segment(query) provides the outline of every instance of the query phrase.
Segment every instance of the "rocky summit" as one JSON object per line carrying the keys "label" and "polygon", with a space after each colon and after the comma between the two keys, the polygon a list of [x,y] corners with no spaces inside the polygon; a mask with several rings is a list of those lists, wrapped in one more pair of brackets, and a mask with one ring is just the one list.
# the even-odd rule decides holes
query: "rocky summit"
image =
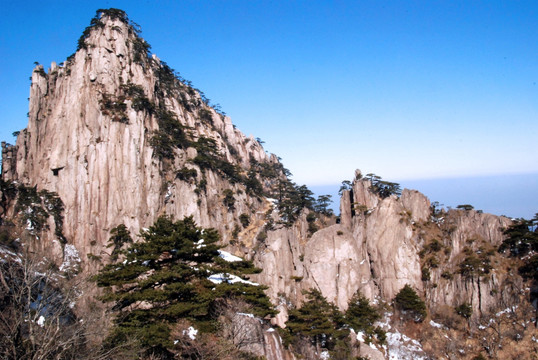
{"label": "rocky summit", "polygon": [[[162,266],[169,258],[198,275],[161,275],[153,291],[170,286],[164,280],[210,290],[195,293],[207,300],[208,307],[161,313],[163,341],[143,341],[114,348],[111,358],[234,358],[300,359],[479,359],[490,358],[537,359],[536,313],[529,299],[535,283],[518,272],[519,260],[498,251],[507,241],[507,230],[516,224],[509,218],[480,212],[468,207],[444,210],[416,190],[400,190],[399,185],[357,170],[351,181],[342,182],[339,217],[334,215],[322,197],[316,199],[307,187],[294,184],[277,156],[265,152],[259,140],[244,135],[222,111],[211,106],[205,95],[154,54],[138,29],[120,9],[99,10],[79,39],[77,51],[61,64],[37,65],[32,73],[28,127],[20,132],[15,145],[2,144],[1,222],[3,270],[23,263],[28,249],[54,269],[56,291],[61,292],[62,279],[93,279],[72,304],[73,315],[83,319],[91,310],[107,316],[100,336],[90,335],[92,347],[119,345],[105,339],[107,332],[118,335],[129,327],[118,321],[118,307],[127,314],[135,308],[150,310],[175,304],[160,297],[136,298],[148,290],[147,284],[130,293],[126,288],[173,265]],[[195,255],[175,258],[180,249],[172,247],[140,259],[132,257],[137,244],[153,244],[159,234],[191,226],[185,219],[191,219],[198,230],[183,233],[199,236],[190,242]],[[246,297],[229,289],[212,297],[222,283],[263,289],[272,309],[256,314]],[[198,255],[207,244],[209,229],[216,229],[217,245],[202,263]],[[126,282],[115,279],[114,268],[139,275],[122,275]],[[259,270],[235,275],[232,271],[248,269],[247,262]],[[132,297],[113,297],[120,288]],[[40,330],[46,329],[48,313],[44,313]],[[209,259],[222,267],[212,272]],[[2,347],[4,358],[17,358]],[[207,279],[197,271],[207,266]],[[66,353],[56,358],[77,358]],[[136,259],[138,268],[128,267]],[[126,354],[125,347],[138,350]]]}

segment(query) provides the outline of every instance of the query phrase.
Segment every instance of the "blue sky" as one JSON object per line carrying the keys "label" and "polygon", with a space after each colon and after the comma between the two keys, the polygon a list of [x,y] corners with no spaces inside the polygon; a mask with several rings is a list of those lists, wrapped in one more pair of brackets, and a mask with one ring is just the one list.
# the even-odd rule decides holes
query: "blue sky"
{"label": "blue sky", "polygon": [[[0,28],[0,139],[13,142],[12,132],[25,128],[30,75],[35,61],[48,66],[51,61],[61,62],[75,50],[78,38],[98,8],[121,7],[142,29],[142,35],[152,46],[152,51],[222,107],[239,129],[262,139],[267,150],[280,156],[296,182],[314,186],[337,184],[352,177],[355,167],[403,183],[417,180],[497,177],[514,179],[520,174],[538,174],[538,19],[538,3],[534,1],[133,1],[16,1],[4,0]],[[536,180],[525,185],[529,207],[538,203]]]}

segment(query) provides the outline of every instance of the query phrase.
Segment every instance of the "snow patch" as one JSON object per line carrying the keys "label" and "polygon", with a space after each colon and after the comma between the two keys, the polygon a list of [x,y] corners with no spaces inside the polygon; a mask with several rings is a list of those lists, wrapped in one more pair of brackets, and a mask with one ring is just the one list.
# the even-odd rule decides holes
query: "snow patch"
{"label": "snow patch", "polygon": [[223,282],[229,283],[233,284],[238,282],[246,284],[255,286],[259,286],[259,284],[245,280],[244,280],[239,277],[235,275],[230,274],[218,273],[219,274],[214,274],[209,276],[208,279],[212,282],[216,284],[219,284]]}
{"label": "snow patch", "polygon": [[412,339],[396,330],[396,331],[386,333],[387,338],[389,360],[426,360],[427,358],[424,352],[420,343],[416,340]]}
{"label": "snow patch", "polygon": [[79,254],[77,250],[74,245],[70,244],[66,244],[64,248],[64,260],[59,269],[61,271],[75,270],[81,261]]}
{"label": "snow patch", "polygon": [[430,320],[430,325],[435,328],[444,329],[445,327],[444,325],[437,323],[432,320]]}
{"label": "snow patch", "polygon": [[237,312],[236,314],[241,316],[245,316],[250,318],[254,318],[254,315],[249,313],[245,313]]}
{"label": "snow patch", "polygon": [[41,315],[38,319],[36,323],[41,327],[43,327],[45,322],[45,317]]}
{"label": "snow patch", "polygon": [[506,314],[511,312],[515,312],[518,306],[516,305],[512,307],[509,307],[497,313],[496,314],[497,317],[502,316],[500,315]]}
{"label": "snow patch", "polygon": [[219,258],[220,257],[226,261],[229,262],[235,262],[242,261],[244,260],[240,258],[236,256],[235,256],[228,252],[220,250],[218,250],[219,254]]}
{"label": "snow patch", "polygon": [[184,335],[188,336],[191,340],[195,340],[198,333],[198,332],[199,331],[191,326],[188,329],[183,331],[183,335]]}

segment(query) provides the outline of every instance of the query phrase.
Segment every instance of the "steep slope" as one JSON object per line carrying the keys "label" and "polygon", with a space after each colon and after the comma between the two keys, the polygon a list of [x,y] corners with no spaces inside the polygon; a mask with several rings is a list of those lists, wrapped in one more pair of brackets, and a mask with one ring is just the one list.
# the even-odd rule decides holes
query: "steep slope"
{"label": "steep slope", "polygon": [[[339,224],[334,216],[315,208],[312,193],[290,181],[288,172],[274,155],[268,155],[254,137],[247,137],[234,127],[228,117],[211,107],[205,96],[149,51],[149,46],[123,12],[110,9],[100,13],[82,35],[76,52],[62,65],[52,64],[46,73],[40,64],[33,70],[28,128],[20,132],[15,147],[2,143],[2,182],[0,188],[0,216],[4,225],[11,221],[19,224],[16,234],[64,270],[80,268],[86,276],[108,262],[110,230],[123,222],[133,235],[152,224],[159,215],[167,214],[176,219],[191,215],[199,226],[216,228],[229,251],[250,260],[264,270],[252,280],[268,286],[267,294],[280,312],[273,322],[284,327],[290,309],[298,307],[305,301],[304,291],[317,288],[325,298],[344,311],[357,290],[376,303],[389,305],[403,286],[410,285],[425,300],[430,318],[447,323],[456,305],[470,304],[475,330],[489,316],[519,303],[528,293],[524,283],[510,268],[510,263],[495,252],[503,240],[502,229],[512,224],[509,219],[471,210],[439,210],[419,191],[386,187],[374,176],[363,176],[360,171],[342,192]],[[264,334],[266,343],[275,343],[270,353],[280,345],[278,335]],[[370,356],[388,356],[389,352],[372,349]],[[441,331],[422,325],[437,334]],[[394,315],[393,323],[401,323]]]}
{"label": "steep slope", "polygon": [[[259,143],[236,130],[229,119],[206,104],[202,95],[185,81],[179,80],[171,69],[154,55],[149,57],[147,44],[122,14],[109,13],[101,18],[95,18],[79,40],[79,49],[62,67],[53,63],[47,74],[39,64],[32,74],[28,128],[19,134],[15,148],[5,149],[16,161],[4,161],[3,178],[27,185],[56,192],[65,204],[63,236],[83,254],[102,255],[111,228],[123,222],[134,233],[152,223],[158,215],[166,213],[176,218],[192,215],[200,226],[216,227],[227,242],[240,214],[251,216],[266,206],[257,187],[262,176],[248,178],[253,162],[274,170],[271,176],[282,177],[277,159],[266,154]],[[51,242],[53,235],[42,242]]]}

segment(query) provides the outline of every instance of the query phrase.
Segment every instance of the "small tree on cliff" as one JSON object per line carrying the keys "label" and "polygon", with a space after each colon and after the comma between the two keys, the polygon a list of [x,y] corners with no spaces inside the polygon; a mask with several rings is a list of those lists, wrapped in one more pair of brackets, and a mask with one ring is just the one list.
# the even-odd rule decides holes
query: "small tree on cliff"
{"label": "small tree on cliff", "polygon": [[407,283],[400,291],[396,296],[394,300],[394,304],[395,308],[399,311],[404,319],[409,320],[413,320],[416,322],[422,322],[427,315],[425,303]]}
{"label": "small tree on cliff", "polygon": [[344,317],[335,305],[326,299],[319,290],[313,289],[305,293],[307,300],[301,308],[291,310],[289,314],[289,319],[286,323],[287,339],[288,342],[301,338],[307,338],[316,348],[318,352],[322,348],[332,350],[338,341],[344,338],[349,334],[349,330],[343,328],[344,322]]}
{"label": "small tree on cliff", "polygon": [[[106,302],[112,302],[117,315],[114,320],[114,326],[107,339],[108,343],[113,346],[134,338],[139,339],[141,348],[149,354],[153,354],[167,358],[172,356],[174,344],[171,334],[171,327],[181,319],[186,319],[202,332],[211,332],[215,330],[216,323],[211,310],[218,299],[229,298],[240,298],[252,305],[252,313],[262,317],[274,313],[270,303],[263,291],[265,288],[241,278],[245,274],[257,272],[250,261],[227,262],[219,256],[218,235],[215,229],[202,229],[196,226],[191,216],[176,222],[167,217],[161,217],[148,230],[141,232],[142,241],[132,244],[121,253],[125,256],[117,262],[105,266],[95,278],[98,286],[105,288],[105,294],[101,299]],[[114,242],[116,233],[110,239]]]}
{"label": "small tree on cliff", "polygon": [[372,306],[370,304],[368,299],[359,291],[357,291],[349,302],[347,311],[345,313],[345,322],[353,329],[357,332],[362,331],[366,334],[370,341],[375,334],[381,343],[385,340],[385,332],[380,328],[374,326],[374,323],[382,317],[377,310]]}

